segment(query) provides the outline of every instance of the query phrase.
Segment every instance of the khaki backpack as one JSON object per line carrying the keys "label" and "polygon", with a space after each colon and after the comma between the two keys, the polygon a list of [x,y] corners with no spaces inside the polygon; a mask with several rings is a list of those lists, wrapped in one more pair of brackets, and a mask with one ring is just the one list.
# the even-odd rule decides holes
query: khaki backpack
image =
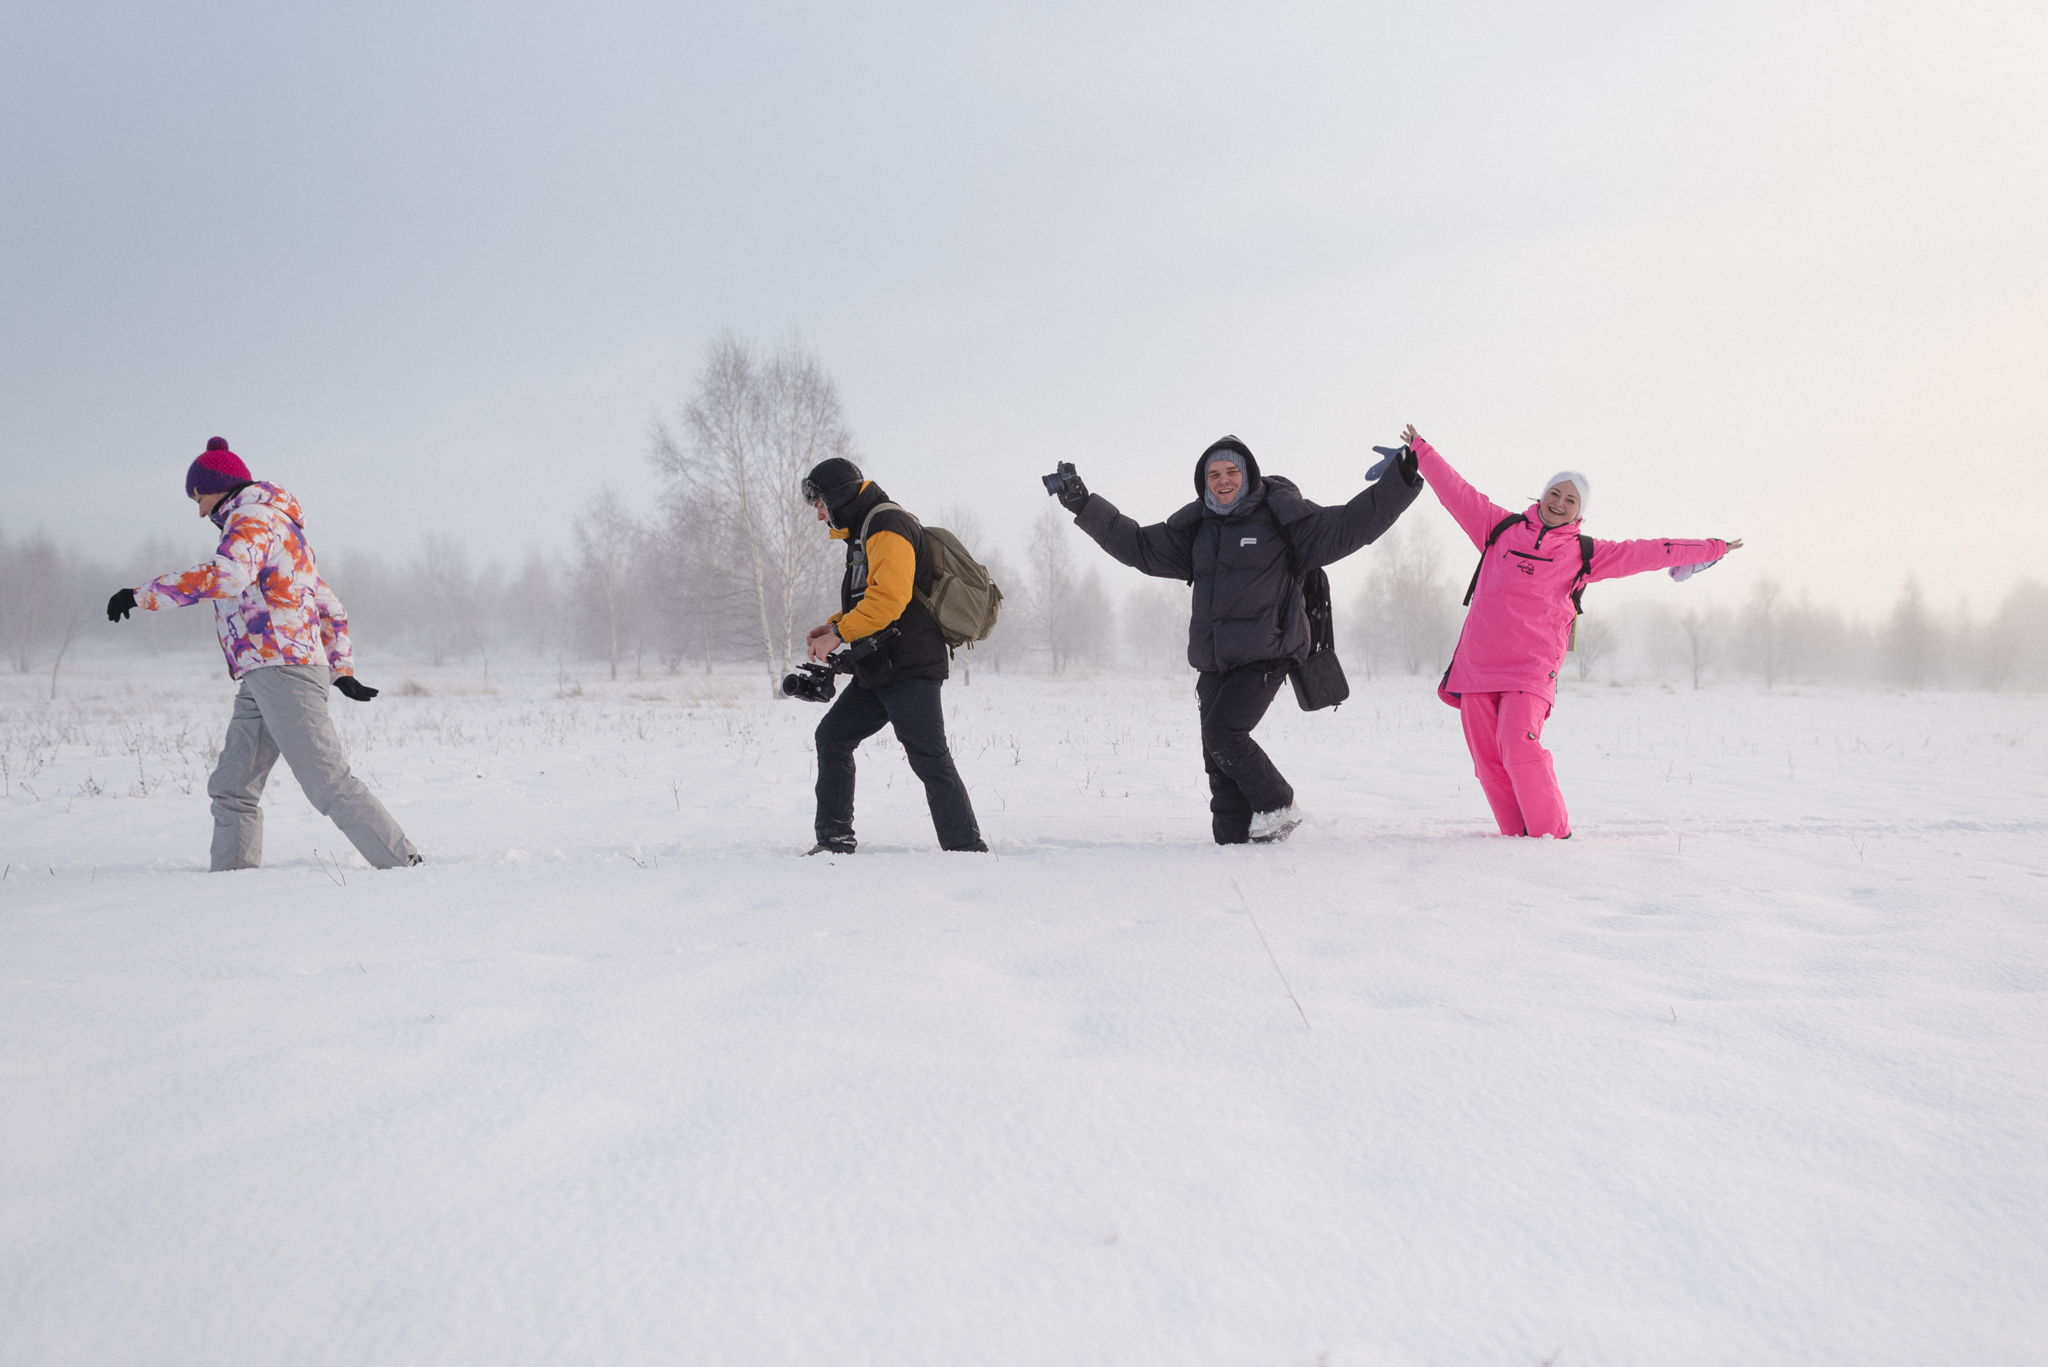
{"label": "khaki backpack", "polygon": [[904,512],[924,533],[926,555],[931,572],[930,592],[914,595],[932,614],[948,647],[957,648],[987,639],[996,625],[1004,595],[987,570],[949,529],[924,524],[895,503],[881,503],[871,510],[861,524],[860,537],[864,555],[868,528],[875,516],[886,509]]}

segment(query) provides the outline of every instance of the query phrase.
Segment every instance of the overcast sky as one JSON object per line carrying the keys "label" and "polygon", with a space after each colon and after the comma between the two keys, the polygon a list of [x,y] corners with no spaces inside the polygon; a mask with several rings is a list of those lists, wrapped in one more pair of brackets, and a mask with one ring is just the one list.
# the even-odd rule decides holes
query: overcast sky
{"label": "overcast sky", "polygon": [[645,0],[184,4],[10,3],[0,61],[5,532],[43,527],[113,556],[158,535],[199,557],[210,547],[180,492],[184,467],[215,433],[306,503],[316,546],[407,555],[435,529],[514,561],[529,544],[567,545],[567,524],[601,483],[649,496],[648,429],[683,403],[707,343],[724,327],[771,345],[798,332],[837,378],[869,472],[915,509],[970,508],[1019,551],[1057,458],[1146,521],[1186,500],[1196,453],[1227,431],[1325,503],[1354,493],[1368,448],[1412,420],[1485,493],[1516,507],[1563,465],[1589,473],[1594,534],[1747,537],[1731,567],[1672,591],[1733,604],[1766,574],[1872,616],[1916,573],[1936,605],[1987,612],[2018,576],[2042,576],[2048,421],[2048,6],[2030,3],[1400,4],[675,4]]}

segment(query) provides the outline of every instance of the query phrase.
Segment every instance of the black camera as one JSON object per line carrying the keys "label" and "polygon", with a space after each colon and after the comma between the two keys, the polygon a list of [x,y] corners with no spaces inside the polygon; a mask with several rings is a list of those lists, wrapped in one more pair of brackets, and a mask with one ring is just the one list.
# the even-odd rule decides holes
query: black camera
{"label": "black camera", "polygon": [[785,676],[780,687],[784,695],[820,703],[829,702],[836,694],[835,669],[831,664],[805,662],[798,665],[796,671]]}
{"label": "black camera", "polygon": [[830,702],[836,694],[836,674],[852,674],[859,665],[880,650],[898,634],[896,627],[889,627],[836,650],[821,663],[807,661],[798,665],[796,672],[785,675],[781,685],[782,693],[787,696],[820,703]]}
{"label": "black camera", "polygon": [[1062,497],[1072,488],[1080,486],[1080,481],[1073,462],[1059,462],[1054,473],[1042,476],[1042,481],[1048,494],[1057,498]]}

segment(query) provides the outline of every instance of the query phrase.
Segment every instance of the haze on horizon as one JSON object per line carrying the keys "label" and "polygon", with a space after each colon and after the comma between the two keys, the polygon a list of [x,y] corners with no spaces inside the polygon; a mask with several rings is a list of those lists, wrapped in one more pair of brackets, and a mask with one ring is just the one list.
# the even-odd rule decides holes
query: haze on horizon
{"label": "haze on horizon", "polygon": [[1914,575],[1933,604],[1984,613],[2037,565],[2029,540],[2043,500],[2048,210],[2048,13],[2033,4],[1627,7],[1093,4],[808,6],[418,4],[310,12],[244,3],[166,7],[93,1],[22,8],[0,59],[6,256],[6,532],[43,529],[117,550],[157,537],[204,554],[178,480],[213,433],[312,509],[323,545],[401,556],[435,531],[506,559],[564,541],[571,518],[602,484],[649,496],[648,430],[686,400],[706,343],[726,327],[770,345],[798,333],[834,373],[871,473],[916,508],[971,507],[1015,555],[1045,504],[1036,476],[1063,458],[1135,515],[1160,517],[1188,496],[1193,456],[1227,430],[1324,502],[1352,493],[1371,446],[1412,420],[1486,493],[1511,504],[1561,466],[1590,473],[1595,534],[1744,536],[1741,568],[1698,585],[1703,600],[1731,603],[1767,575],[1861,615],[1880,614]]}

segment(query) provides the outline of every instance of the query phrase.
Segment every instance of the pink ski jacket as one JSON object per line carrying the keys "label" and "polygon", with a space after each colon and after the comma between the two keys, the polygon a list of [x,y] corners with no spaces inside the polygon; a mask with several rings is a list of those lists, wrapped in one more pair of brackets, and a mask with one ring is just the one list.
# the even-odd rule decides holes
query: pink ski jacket
{"label": "pink ski jacket", "polygon": [[346,611],[316,570],[314,555],[303,533],[303,512],[295,497],[274,485],[258,481],[233,494],[215,514],[224,535],[213,558],[191,569],[159,577],[136,591],[137,606],[153,611],[214,599],[217,632],[233,679],[265,666],[314,664],[339,675],[353,673]]}
{"label": "pink ski jacket", "polygon": [[[1472,601],[1440,695],[1455,707],[1463,693],[1526,692],[1552,702],[1575,614],[1570,595],[1581,574],[1580,522],[1546,529],[1538,505],[1534,504],[1485,551]],[[1727,553],[1728,543],[1720,539],[1595,541],[1587,582],[1623,577],[1655,569],[1717,560]],[[1477,548],[1510,512],[1479,494],[1426,442],[1412,444],[1426,483]]]}

